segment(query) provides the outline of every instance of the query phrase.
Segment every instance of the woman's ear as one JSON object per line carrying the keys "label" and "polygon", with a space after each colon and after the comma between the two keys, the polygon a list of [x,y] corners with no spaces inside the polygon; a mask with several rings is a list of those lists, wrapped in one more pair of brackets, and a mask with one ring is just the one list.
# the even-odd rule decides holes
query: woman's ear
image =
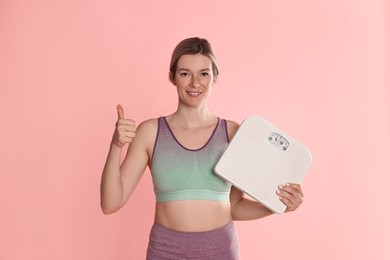
{"label": "woman's ear", "polygon": [[176,85],[175,78],[174,79],[174,74],[171,70],[169,73],[169,79],[173,85]]}

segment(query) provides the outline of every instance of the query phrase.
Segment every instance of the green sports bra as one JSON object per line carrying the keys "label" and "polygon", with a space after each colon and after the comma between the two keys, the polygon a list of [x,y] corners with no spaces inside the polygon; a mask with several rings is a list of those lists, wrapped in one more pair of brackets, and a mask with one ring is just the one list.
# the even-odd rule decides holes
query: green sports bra
{"label": "green sports bra", "polygon": [[161,202],[185,200],[209,200],[229,202],[229,197],[231,184],[214,174],[214,168],[220,157],[227,147],[229,140],[227,130],[226,120],[219,120],[211,136],[206,144],[199,149],[193,150],[187,148],[180,144],[174,135],[165,117],[158,118],[158,130],[153,152],[151,174],[152,172],[154,190],[157,202]]}

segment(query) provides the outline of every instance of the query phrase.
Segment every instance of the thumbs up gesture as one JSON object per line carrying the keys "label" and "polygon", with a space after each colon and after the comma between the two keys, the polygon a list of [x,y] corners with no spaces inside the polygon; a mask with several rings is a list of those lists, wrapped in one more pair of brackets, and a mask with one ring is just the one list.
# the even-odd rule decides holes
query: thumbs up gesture
{"label": "thumbs up gesture", "polygon": [[136,126],[134,121],[130,119],[126,119],[124,114],[124,110],[122,106],[121,105],[117,105],[117,109],[118,119],[116,123],[116,128],[113,137],[112,143],[122,148],[126,143],[131,143],[136,133]]}

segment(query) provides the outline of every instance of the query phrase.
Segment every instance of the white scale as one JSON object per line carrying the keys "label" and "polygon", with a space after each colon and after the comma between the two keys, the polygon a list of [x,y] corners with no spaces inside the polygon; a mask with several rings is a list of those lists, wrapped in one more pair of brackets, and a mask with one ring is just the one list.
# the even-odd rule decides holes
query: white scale
{"label": "white scale", "polygon": [[242,124],[231,141],[215,167],[215,173],[235,186],[271,210],[279,214],[283,213],[286,208],[286,204],[282,203],[276,193],[279,185],[289,183],[301,183],[311,164],[312,159],[311,152],[301,143],[266,120],[258,116],[252,116],[244,120]]}

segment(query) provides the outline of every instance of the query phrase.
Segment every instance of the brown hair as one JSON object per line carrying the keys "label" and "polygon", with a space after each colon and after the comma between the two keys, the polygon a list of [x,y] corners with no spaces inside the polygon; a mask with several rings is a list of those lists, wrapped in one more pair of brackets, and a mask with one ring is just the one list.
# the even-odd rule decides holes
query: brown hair
{"label": "brown hair", "polygon": [[210,43],[206,39],[195,37],[192,38],[188,38],[181,41],[175,48],[173,52],[171,57],[170,68],[169,78],[172,83],[174,83],[174,76],[176,72],[177,66],[178,61],[182,55],[190,54],[194,55],[195,54],[201,54],[207,57],[211,60],[212,64],[212,70],[215,82],[219,74],[218,68],[216,62],[216,58]]}

